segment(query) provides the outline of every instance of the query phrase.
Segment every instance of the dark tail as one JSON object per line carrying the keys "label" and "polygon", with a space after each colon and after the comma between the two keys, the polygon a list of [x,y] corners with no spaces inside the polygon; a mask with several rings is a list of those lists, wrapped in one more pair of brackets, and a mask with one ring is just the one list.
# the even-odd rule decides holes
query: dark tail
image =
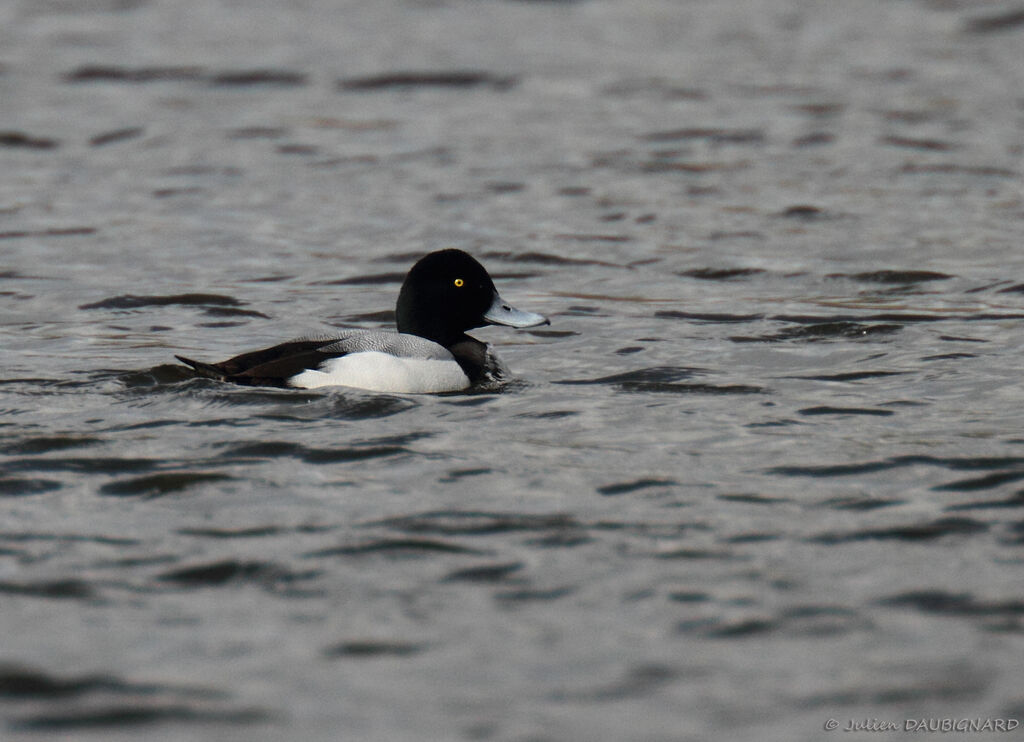
{"label": "dark tail", "polygon": [[221,381],[228,381],[228,376],[225,372],[215,365],[196,361],[176,354],[175,358],[192,368],[201,376]]}

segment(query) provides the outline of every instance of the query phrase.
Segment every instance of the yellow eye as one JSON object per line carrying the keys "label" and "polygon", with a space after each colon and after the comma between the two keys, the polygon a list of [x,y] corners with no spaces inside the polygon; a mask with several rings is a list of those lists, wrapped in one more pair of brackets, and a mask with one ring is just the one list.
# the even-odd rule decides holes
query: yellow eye
{"label": "yellow eye", "polygon": [[457,287],[461,288],[464,284],[464,280],[460,278],[456,278],[454,281],[454,285]]}

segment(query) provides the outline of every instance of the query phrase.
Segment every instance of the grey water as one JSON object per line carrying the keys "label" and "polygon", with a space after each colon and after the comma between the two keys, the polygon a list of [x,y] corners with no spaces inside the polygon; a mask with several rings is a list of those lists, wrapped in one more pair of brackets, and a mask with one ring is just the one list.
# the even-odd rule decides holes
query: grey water
{"label": "grey water", "polygon": [[[1024,443],[1021,359],[1024,330],[1024,12],[1012,3],[923,0],[814,3],[794,0],[360,1],[7,0],[0,4],[0,732],[2,740],[564,740],[795,740],[899,738],[910,723],[979,722],[970,740],[1018,738],[994,725],[1024,719]],[[501,391],[430,396],[243,388],[195,378],[172,360],[175,353],[212,361],[305,334],[391,326],[400,279],[419,255],[449,245],[469,251],[488,267],[504,297],[553,321],[536,330],[481,329],[516,375]]]}

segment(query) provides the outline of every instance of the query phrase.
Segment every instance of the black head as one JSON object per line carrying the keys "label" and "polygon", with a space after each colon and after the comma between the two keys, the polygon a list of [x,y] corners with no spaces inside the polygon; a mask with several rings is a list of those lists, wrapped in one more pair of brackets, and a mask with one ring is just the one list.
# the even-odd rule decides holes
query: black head
{"label": "black head", "polygon": [[448,346],[460,340],[467,330],[489,324],[506,324],[519,327],[531,326],[548,322],[543,316],[516,311],[502,300],[495,288],[492,280],[481,264],[468,254],[458,249],[444,249],[426,255],[411,268],[402,285],[396,308],[397,328],[399,332],[417,335]]}

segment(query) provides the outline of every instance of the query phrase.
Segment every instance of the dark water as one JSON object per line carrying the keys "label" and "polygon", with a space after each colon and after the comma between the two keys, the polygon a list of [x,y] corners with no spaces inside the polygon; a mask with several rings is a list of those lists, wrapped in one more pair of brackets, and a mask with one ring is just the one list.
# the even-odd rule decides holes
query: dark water
{"label": "dark water", "polygon": [[[1022,561],[1024,557],[1024,434],[1022,430],[1024,17],[1012,4],[973,2],[362,2],[174,2],[158,0],[48,0],[0,5],[0,594],[0,733],[5,739],[304,740],[796,740],[897,738],[902,732],[841,732],[850,723],[1024,718]],[[483,330],[518,376],[502,393],[405,397],[340,389],[309,392],[236,388],[193,378],[171,364],[173,352],[213,360],[313,331],[388,326],[400,279],[417,255],[449,245],[480,257],[511,302],[552,316],[552,327],[531,331]],[[963,734],[971,740],[1019,738],[1020,730]]]}

